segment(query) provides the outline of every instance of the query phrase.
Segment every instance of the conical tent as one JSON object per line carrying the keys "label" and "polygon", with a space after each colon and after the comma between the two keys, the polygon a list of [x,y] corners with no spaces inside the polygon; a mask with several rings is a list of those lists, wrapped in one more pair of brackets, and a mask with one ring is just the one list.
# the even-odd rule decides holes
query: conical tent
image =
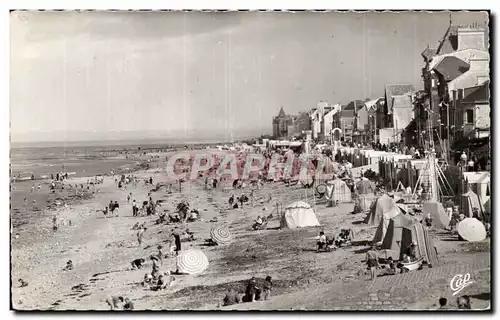
{"label": "conical tent", "polygon": [[334,179],[336,180],[330,181],[327,183],[327,187],[326,198],[329,200],[333,201],[337,201],[340,203],[345,203],[352,202],[351,190],[350,189],[345,182],[339,179]]}
{"label": "conical tent", "polygon": [[402,238],[403,228],[409,227],[414,223],[413,219],[403,214],[400,214],[393,218],[389,220],[389,224],[382,243],[381,249],[386,250],[386,258],[391,257],[395,260],[398,260],[401,249],[401,244]]}
{"label": "conical tent", "polygon": [[475,208],[479,209],[479,214],[481,218],[484,212],[484,208],[477,194],[475,193],[471,190],[470,190],[466,193],[462,194],[460,204],[461,208],[460,212],[464,214],[465,216],[470,218],[473,217],[473,209]]}
{"label": "conical tent", "polygon": [[356,205],[355,203],[354,213],[359,213],[369,211],[372,206],[376,200],[376,197],[373,195],[365,195],[367,194],[359,196],[356,200]]}
{"label": "conical tent", "polygon": [[432,220],[432,226],[439,229],[444,229],[448,227],[450,222],[450,219],[446,213],[442,204],[443,203],[429,201],[423,204],[423,212],[424,216],[431,215]]}
{"label": "conical tent", "polygon": [[311,206],[305,202],[299,201],[291,204],[285,208],[285,211],[281,219],[281,228],[291,228],[289,229],[298,228],[312,226],[321,226]]}
{"label": "conical tent", "polygon": [[393,198],[389,197],[386,193],[376,200],[376,202],[372,205],[368,214],[364,221],[366,223],[372,225],[378,225],[384,213],[391,211],[393,212],[389,218],[396,216],[400,211],[395,202]]}
{"label": "conical tent", "polygon": [[420,222],[416,222],[409,226],[403,228],[401,243],[401,249],[399,258],[402,260],[403,255],[414,241],[417,245],[417,251],[420,257],[421,257],[428,263],[434,265],[438,265],[438,259],[436,249],[432,240],[429,235],[427,230]]}
{"label": "conical tent", "polygon": [[375,235],[373,239],[373,243],[380,243],[384,238],[388,229],[390,220],[391,219],[401,214],[403,214],[402,213],[398,206],[394,206],[389,210],[383,213],[379,222]]}
{"label": "conical tent", "polygon": [[375,190],[375,186],[374,185],[371,181],[366,178],[362,178],[361,180],[356,183],[356,189],[359,195],[369,194],[373,194]]}

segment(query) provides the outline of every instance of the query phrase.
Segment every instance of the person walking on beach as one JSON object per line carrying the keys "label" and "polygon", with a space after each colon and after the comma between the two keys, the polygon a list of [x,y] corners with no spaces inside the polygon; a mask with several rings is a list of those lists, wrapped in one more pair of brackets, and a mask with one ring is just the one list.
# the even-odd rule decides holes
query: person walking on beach
{"label": "person walking on beach", "polygon": [[114,205],[114,209],[116,212],[116,216],[119,216],[119,206],[118,201],[115,201]]}
{"label": "person walking on beach", "polygon": [[127,196],[127,203],[130,203],[130,201],[132,193],[129,193]]}
{"label": "person walking on beach", "polygon": [[138,214],[138,209],[137,204],[135,199],[134,198],[132,202],[133,215],[135,218]]}
{"label": "person walking on beach", "polygon": [[174,230],[172,234],[174,238],[175,248],[176,255],[178,255],[181,250],[181,240],[180,235],[178,231],[179,230]]}
{"label": "person walking on beach", "polygon": [[376,270],[378,266],[378,255],[376,251],[376,246],[372,245],[370,249],[366,254],[366,261],[370,274],[371,279],[373,282],[376,278]]}
{"label": "person walking on beach", "polygon": [[144,232],[148,229],[145,227],[140,230],[139,230],[137,234],[137,238],[139,246],[143,245],[142,244]]}

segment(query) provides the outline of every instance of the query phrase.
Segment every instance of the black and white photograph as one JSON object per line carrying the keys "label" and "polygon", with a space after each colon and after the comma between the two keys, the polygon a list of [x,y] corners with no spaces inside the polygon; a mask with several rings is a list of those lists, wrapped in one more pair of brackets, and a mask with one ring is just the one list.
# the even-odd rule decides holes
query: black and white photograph
{"label": "black and white photograph", "polygon": [[204,10],[10,10],[8,21],[9,34],[10,212],[10,308],[14,311],[357,311],[491,311],[492,200],[491,26],[489,10],[420,11]]}

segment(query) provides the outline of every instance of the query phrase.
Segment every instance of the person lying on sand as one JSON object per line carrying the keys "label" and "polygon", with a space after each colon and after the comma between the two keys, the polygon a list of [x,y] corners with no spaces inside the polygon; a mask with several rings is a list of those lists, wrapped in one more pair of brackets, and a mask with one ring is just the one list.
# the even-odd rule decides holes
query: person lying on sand
{"label": "person lying on sand", "polygon": [[73,270],[73,264],[71,260],[68,260],[65,267],[64,266],[63,271],[68,271]]}
{"label": "person lying on sand", "polygon": [[18,281],[20,285],[19,286],[20,288],[28,286],[28,283],[23,280],[24,279],[19,278]]}
{"label": "person lying on sand", "polygon": [[141,269],[142,268],[144,263],[145,263],[145,259],[141,258],[137,259],[136,259],[131,262],[132,268],[133,270],[137,269]]}
{"label": "person lying on sand", "polygon": [[107,299],[106,298],[106,303],[110,306],[111,310],[118,310],[122,309],[124,302],[124,298],[121,296],[115,297],[117,296],[112,296]]}

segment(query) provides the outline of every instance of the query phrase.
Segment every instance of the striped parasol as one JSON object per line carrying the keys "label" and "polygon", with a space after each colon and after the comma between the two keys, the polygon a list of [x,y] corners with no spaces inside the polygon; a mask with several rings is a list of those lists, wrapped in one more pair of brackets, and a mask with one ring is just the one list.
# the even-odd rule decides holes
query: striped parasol
{"label": "striped parasol", "polygon": [[208,259],[202,251],[194,249],[190,249],[185,251],[181,252],[177,259],[177,268],[180,273],[193,274],[197,274],[202,272],[209,267],[209,263]]}
{"label": "striped parasol", "polygon": [[212,241],[213,241],[219,245],[223,245],[228,244],[232,241],[232,237],[230,232],[228,228],[223,226],[213,226],[210,232],[211,237]]}

